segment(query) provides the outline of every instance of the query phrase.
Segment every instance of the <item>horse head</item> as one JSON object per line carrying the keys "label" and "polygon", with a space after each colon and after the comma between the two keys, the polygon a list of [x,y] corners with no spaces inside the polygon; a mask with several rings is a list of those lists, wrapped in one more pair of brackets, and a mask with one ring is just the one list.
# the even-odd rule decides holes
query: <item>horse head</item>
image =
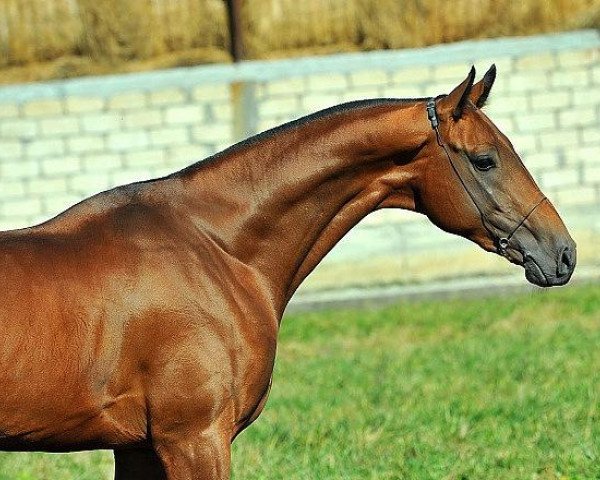
{"label": "horse head", "polygon": [[496,67],[492,66],[480,82],[474,83],[476,69],[472,68],[467,78],[450,93],[430,100],[427,105],[428,116],[431,124],[431,132],[420,156],[419,180],[415,190],[415,208],[444,230],[470,239],[486,250],[500,254],[511,262],[524,267],[526,278],[532,283],[545,287],[566,284],[569,280],[576,264],[576,245],[552,204],[540,190],[508,139],[482,111],[496,77]]}

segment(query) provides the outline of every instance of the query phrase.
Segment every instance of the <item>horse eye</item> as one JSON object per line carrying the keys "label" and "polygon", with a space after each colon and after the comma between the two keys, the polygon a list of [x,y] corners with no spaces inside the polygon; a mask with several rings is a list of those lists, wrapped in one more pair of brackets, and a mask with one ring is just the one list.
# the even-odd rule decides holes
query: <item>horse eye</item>
{"label": "horse eye", "polygon": [[470,159],[475,168],[481,171],[488,171],[496,166],[495,162],[492,156],[484,154],[485,155],[479,155],[471,157]]}

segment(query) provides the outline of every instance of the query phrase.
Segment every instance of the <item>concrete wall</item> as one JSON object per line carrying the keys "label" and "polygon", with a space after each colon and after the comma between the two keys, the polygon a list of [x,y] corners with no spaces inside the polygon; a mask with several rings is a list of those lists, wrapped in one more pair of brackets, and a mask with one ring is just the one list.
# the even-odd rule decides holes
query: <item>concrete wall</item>
{"label": "concrete wall", "polygon": [[[117,76],[81,79],[0,88],[0,228],[16,228],[49,218],[80,199],[116,185],[172,172],[231,144],[245,134],[251,134],[305,114],[344,101],[374,97],[401,97],[430,96],[447,92],[465,77],[472,62],[481,74],[495,61],[499,72],[488,113],[513,142],[544,191],[565,215],[570,226],[581,231],[582,241],[591,243],[600,228],[600,37],[594,30],[518,39],[474,41],[416,50],[375,52],[293,60],[210,66]],[[426,220],[405,212],[380,212],[367,218],[332,254],[313,284],[323,287],[335,286],[340,277],[346,278],[349,259],[353,264],[350,283],[361,283],[373,277],[382,282],[421,278],[423,272],[435,270],[441,259],[448,265],[442,274],[465,272],[467,263],[475,273],[505,269],[484,256],[471,260],[473,248],[462,240],[438,232]],[[580,256],[593,264],[600,259],[598,251],[591,244]],[[355,266],[365,259],[363,270]]]}

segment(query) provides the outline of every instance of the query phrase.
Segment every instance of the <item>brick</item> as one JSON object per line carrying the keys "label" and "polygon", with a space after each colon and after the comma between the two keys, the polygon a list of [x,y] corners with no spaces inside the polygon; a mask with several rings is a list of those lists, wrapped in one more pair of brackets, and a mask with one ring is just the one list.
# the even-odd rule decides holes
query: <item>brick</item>
{"label": "brick", "polygon": [[559,160],[559,156],[555,153],[542,152],[540,153],[532,153],[525,155],[522,159],[525,166],[529,169],[547,169],[545,170],[556,168],[558,167]]}
{"label": "brick", "polygon": [[34,137],[38,134],[38,125],[36,121],[28,119],[9,119],[0,123],[0,137],[6,138],[27,139]]}
{"label": "brick", "polygon": [[73,117],[59,117],[53,118],[43,119],[40,123],[42,135],[50,136],[59,136],[78,133],[80,131],[80,127],[78,119]]}
{"label": "brick", "polygon": [[596,126],[585,128],[581,130],[582,139],[585,144],[591,144],[600,143],[600,129]]}
{"label": "brick", "polygon": [[124,123],[124,114],[120,112],[106,112],[108,113],[89,114],[82,117],[82,130],[88,133],[98,133],[109,132],[120,129]]}
{"label": "brick", "polygon": [[339,102],[349,102],[357,100],[361,100],[381,97],[381,94],[379,88],[373,87],[362,87],[360,88],[355,88],[351,90],[345,90],[339,98]]}
{"label": "brick", "polygon": [[569,147],[578,145],[579,139],[576,131],[567,129],[558,130],[558,131],[539,134],[540,145],[540,149],[546,151],[558,147]]}
{"label": "brick", "polygon": [[150,143],[149,137],[147,131],[130,131],[128,132],[120,132],[109,134],[107,138],[107,147],[110,151],[117,152],[123,152],[143,149],[148,147]]}
{"label": "brick", "polygon": [[148,127],[162,125],[162,113],[158,110],[146,110],[144,111],[135,111],[126,113],[124,117],[124,122],[126,127],[131,128]]}
{"label": "brick", "polygon": [[161,90],[152,92],[149,95],[149,99],[151,104],[157,106],[183,104],[186,100],[186,96],[182,90],[175,88],[169,88]]}
{"label": "brick", "polygon": [[13,104],[4,103],[0,103],[0,118],[14,118],[19,116],[19,109],[17,105]]}
{"label": "brick", "polygon": [[261,116],[271,116],[288,115],[296,113],[299,108],[299,103],[298,98],[294,96],[268,99],[259,104],[259,111]]}
{"label": "brick", "polygon": [[516,59],[508,54],[504,56],[498,56],[495,54],[486,60],[488,61],[477,61],[476,65],[478,73],[482,76],[491,66],[492,63],[494,63],[500,76],[510,76],[510,72],[516,69],[514,65]]}
{"label": "brick", "polygon": [[188,127],[173,127],[169,128],[162,128],[150,131],[149,134],[150,140],[150,144],[154,146],[163,146],[187,144],[190,142],[190,136]]}
{"label": "brick", "polygon": [[78,173],[69,178],[68,183],[69,191],[81,194],[85,196],[91,195],[107,189],[111,186],[110,178],[107,172],[96,172],[92,173]]}
{"label": "brick", "polygon": [[81,159],[81,164],[84,171],[93,172],[100,172],[117,170],[123,166],[123,162],[120,154],[116,153],[108,154],[110,153],[101,153],[99,154],[87,155]]}
{"label": "brick", "polygon": [[19,157],[22,155],[24,149],[21,142],[17,141],[9,140],[11,141],[2,140],[0,143],[0,160],[7,159],[11,159]]}
{"label": "brick", "polygon": [[201,143],[206,144],[206,143],[215,144],[230,142],[231,136],[232,134],[230,125],[226,124],[213,124],[211,125],[203,125],[193,130],[193,138]]}
{"label": "brick", "polygon": [[[377,95],[382,97],[389,98],[415,98],[423,96],[424,93],[422,89],[419,85],[412,86],[404,85],[394,85],[385,87],[376,90]],[[360,98],[366,98],[362,94]]]}
{"label": "brick", "polygon": [[596,84],[600,83],[600,65],[597,66],[593,68],[592,67],[591,73],[593,82]]}
{"label": "brick", "polygon": [[515,69],[519,71],[538,70],[552,70],[556,67],[557,59],[553,53],[544,53],[542,54],[537,54],[524,56],[516,58],[515,57],[514,64]]}
{"label": "brick", "polygon": [[573,105],[577,107],[578,106],[589,106],[593,105],[597,106],[600,105],[600,85],[589,88],[579,89],[574,89],[573,94]]}
{"label": "brick", "polygon": [[515,150],[520,154],[528,154],[537,151],[537,145],[535,136],[531,134],[511,134],[510,140],[514,146]]}
{"label": "brick", "polygon": [[516,115],[515,119],[518,131],[525,133],[533,132],[546,131],[556,128],[556,119],[554,113],[536,113],[534,114],[524,114]]}
{"label": "brick", "polygon": [[101,98],[97,97],[67,97],[65,103],[67,113],[74,113],[95,112],[100,111],[104,108],[105,104],[105,100]]}
{"label": "brick", "polygon": [[22,197],[26,195],[26,180],[24,180],[30,176],[27,176],[23,179],[15,178],[11,178],[10,181],[6,181],[6,179],[0,183],[0,202],[6,199],[17,197]]}
{"label": "brick", "polygon": [[555,191],[557,204],[561,206],[579,206],[593,204],[596,200],[597,195],[596,192],[596,188],[591,186],[578,186],[577,188],[569,187],[563,188],[559,188]]}
{"label": "brick", "polygon": [[593,166],[588,166],[584,167],[583,175],[583,179],[585,183],[595,182],[596,183],[600,183],[600,165]]}
{"label": "brick", "polygon": [[559,116],[560,126],[562,127],[585,126],[593,125],[597,123],[597,113],[595,108],[580,108],[578,109],[573,109],[560,112]]}
{"label": "brick", "polygon": [[[528,96],[523,94],[512,94],[512,93],[501,98],[493,98],[486,110],[491,119],[496,115],[511,114],[519,114],[527,110],[528,100]],[[492,91],[492,98],[493,96],[493,89]]]}
{"label": "brick", "polygon": [[32,177],[39,175],[40,171],[40,165],[38,161],[34,160],[20,160],[13,161],[4,161],[0,163],[0,176],[3,182],[7,180],[11,180]]}
{"label": "brick", "polygon": [[590,75],[587,69],[579,68],[580,69],[557,70],[551,73],[552,85],[558,87],[583,87],[590,84]]}
{"label": "brick", "polygon": [[497,76],[492,89],[491,98],[498,97],[502,98],[506,95],[513,93],[511,92],[509,80],[511,77],[512,73],[506,72]]}
{"label": "brick", "polygon": [[96,152],[104,150],[105,146],[105,142],[103,136],[99,135],[85,135],[81,136],[78,136],[67,140],[67,147],[70,153],[89,153]]}
{"label": "brick", "polygon": [[35,198],[18,199],[5,201],[0,204],[0,215],[11,217],[18,217],[38,215],[42,213],[42,204],[39,198]]}
{"label": "brick", "polygon": [[233,121],[233,117],[234,115],[233,111],[233,107],[231,103],[218,102],[219,103],[213,103],[209,105],[210,117],[212,119],[221,122],[229,122]]}
{"label": "brick", "polygon": [[145,94],[137,92],[130,92],[116,95],[109,100],[108,105],[109,109],[123,110],[138,109],[142,109],[146,107],[148,102],[148,98]]}
{"label": "brick", "polygon": [[154,149],[150,150],[147,150],[135,152],[127,153],[124,158],[124,164],[126,168],[130,168],[151,167],[164,165],[166,162],[166,154],[164,150],[158,149]]}
{"label": "brick", "polygon": [[573,186],[578,184],[580,175],[578,169],[574,168],[568,168],[570,169],[565,169],[543,172],[541,176],[541,183],[544,188],[551,188],[567,186]]}
{"label": "brick", "polygon": [[563,155],[566,165],[579,165],[583,164],[594,165],[600,165],[600,146],[578,146],[566,149],[565,150]]}
{"label": "brick", "polygon": [[294,77],[292,78],[284,78],[286,79],[272,81],[266,84],[266,93],[270,95],[286,95],[291,93],[295,94],[302,93],[305,88],[305,77]]}
{"label": "brick", "polygon": [[229,85],[225,84],[206,84],[195,87],[192,93],[193,100],[203,101],[208,100],[208,101],[223,100],[229,99],[230,95],[230,89]]}
{"label": "brick", "polygon": [[329,107],[333,106],[341,102],[338,95],[330,94],[308,94],[302,98],[302,106],[304,111],[308,113],[314,112]]}
{"label": "brick", "polygon": [[280,123],[278,119],[269,118],[265,119],[260,119],[257,125],[257,131],[259,132],[263,132],[271,129],[277,127]]}
{"label": "brick", "polygon": [[150,176],[153,178],[158,178],[166,176],[171,174],[175,172],[179,169],[183,168],[188,165],[184,163],[176,167],[170,164],[171,165],[152,167],[150,170]]}
{"label": "brick", "polygon": [[50,178],[35,178],[35,177],[26,181],[27,188],[29,192],[39,195],[53,194],[57,193],[61,194],[67,192],[67,183],[66,178],[62,177]]}
{"label": "brick", "polygon": [[64,113],[64,107],[63,103],[59,100],[53,99],[48,99],[44,100],[37,100],[31,101],[23,105],[23,111],[26,116],[55,116]]}
{"label": "brick", "polygon": [[551,90],[547,92],[532,92],[530,99],[531,107],[535,112],[539,111],[554,110],[568,107],[571,103],[572,98],[571,91],[565,88],[558,90]]}
{"label": "brick", "polygon": [[55,176],[75,173],[80,170],[80,165],[78,157],[72,156],[60,156],[62,157],[44,158],[40,161],[42,172],[44,175]]}
{"label": "brick", "polygon": [[116,185],[121,185],[133,183],[153,178],[151,171],[148,169],[136,169],[134,170],[123,170],[114,173],[111,177],[111,184]]}
{"label": "brick", "polygon": [[433,68],[433,78],[435,81],[446,80],[455,80],[457,84],[465,78],[469,72],[470,65],[465,64],[461,63],[459,64],[450,64],[440,65]]}
{"label": "brick", "polygon": [[75,195],[71,193],[66,193],[61,195],[57,194],[49,196],[45,196],[43,199],[43,210],[48,214],[55,215],[65,210],[83,199],[81,195]]}
{"label": "brick", "polygon": [[535,72],[526,72],[521,73],[515,73],[510,76],[508,86],[511,92],[515,92],[515,93],[543,91],[548,88],[549,82],[547,73]]}
{"label": "brick", "polygon": [[389,81],[389,77],[387,72],[380,70],[366,70],[364,71],[355,72],[350,74],[350,81],[352,86],[360,87],[364,86],[381,85],[386,85]]}
{"label": "brick", "polygon": [[43,139],[41,140],[34,140],[27,144],[26,151],[27,156],[34,158],[55,155],[60,155],[65,153],[65,142],[61,139]]}
{"label": "brick", "polygon": [[577,50],[565,51],[557,53],[558,64],[560,68],[564,69],[579,66],[584,66],[596,64],[600,61],[600,52],[596,49],[590,49],[588,50]]}
{"label": "brick", "polygon": [[201,105],[186,105],[184,106],[179,106],[167,108],[165,111],[165,122],[169,125],[180,125],[187,124],[196,125],[200,123],[205,119],[204,110]]}
{"label": "brick", "polygon": [[509,116],[494,116],[493,122],[500,131],[508,135],[512,136],[513,132],[517,131],[515,120]]}
{"label": "brick", "polygon": [[349,78],[342,74],[331,73],[329,74],[320,74],[307,77],[307,91],[315,92],[326,91],[339,91],[348,88],[349,84]]}
{"label": "brick", "polygon": [[179,164],[183,167],[184,166],[190,165],[203,159],[209,155],[209,150],[205,147],[197,145],[191,145],[187,146],[175,147],[169,149],[167,157],[169,165]]}
{"label": "brick", "polygon": [[391,76],[391,81],[393,84],[410,85],[416,85],[425,81],[429,80],[432,72],[430,68],[431,67],[424,66],[420,67],[416,67],[404,68],[395,72]]}

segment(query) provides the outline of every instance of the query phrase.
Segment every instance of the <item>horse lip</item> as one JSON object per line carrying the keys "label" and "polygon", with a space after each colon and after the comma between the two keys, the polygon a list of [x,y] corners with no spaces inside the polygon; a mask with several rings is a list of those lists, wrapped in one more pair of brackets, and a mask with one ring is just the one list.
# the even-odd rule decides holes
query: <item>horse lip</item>
{"label": "horse lip", "polygon": [[533,284],[541,287],[550,286],[551,284],[541,268],[536,262],[530,254],[524,253],[523,256],[523,260],[522,264],[525,270],[525,276],[528,281]]}

